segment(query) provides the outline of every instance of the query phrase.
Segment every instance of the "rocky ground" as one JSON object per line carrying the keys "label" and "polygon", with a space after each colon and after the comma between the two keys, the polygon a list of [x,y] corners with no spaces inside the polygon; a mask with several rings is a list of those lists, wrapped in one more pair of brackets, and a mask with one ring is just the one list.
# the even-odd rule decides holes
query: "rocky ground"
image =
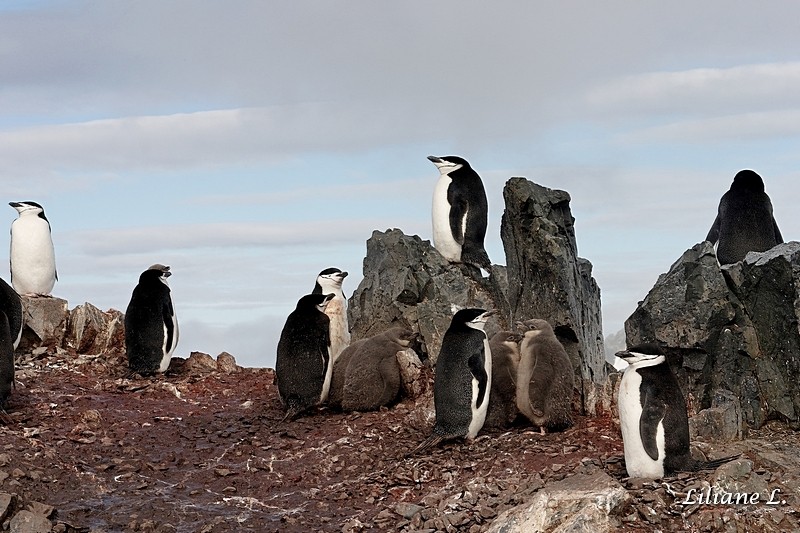
{"label": "rocky ground", "polygon": [[[505,512],[580,474],[599,474],[625,489],[624,498],[611,511],[613,523],[627,531],[797,531],[800,496],[800,435],[775,423],[749,435],[749,440],[720,446],[699,445],[713,456],[742,452],[743,458],[718,471],[684,474],[665,481],[651,482],[626,479],[617,422],[610,418],[578,417],[576,425],[565,433],[544,435],[522,425],[505,431],[484,432],[473,444],[454,442],[419,457],[403,458],[407,451],[426,437],[428,429],[416,423],[411,402],[374,413],[335,413],[323,409],[298,421],[283,422],[272,369],[237,369],[229,357],[194,356],[187,361],[175,359],[168,375],[157,379],[127,379],[123,360],[116,356],[72,356],[36,351],[19,359],[18,386],[7,408],[14,424],[0,428],[0,522],[3,530],[76,532],[127,531],[187,532],[268,531],[484,531],[508,522]],[[763,500],[755,505],[683,505],[691,488],[700,490],[713,486],[760,492]],[[762,502],[773,490],[782,503],[770,506]]]}

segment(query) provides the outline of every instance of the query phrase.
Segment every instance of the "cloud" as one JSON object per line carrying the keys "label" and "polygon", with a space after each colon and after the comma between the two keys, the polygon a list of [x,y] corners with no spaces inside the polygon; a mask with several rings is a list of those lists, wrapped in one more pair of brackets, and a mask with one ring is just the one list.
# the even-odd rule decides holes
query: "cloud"
{"label": "cloud", "polygon": [[790,108],[800,106],[800,62],[786,62],[744,65],[727,68],[700,68],[671,72],[658,72],[630,75],[599,85],[588,91],[585,102],[596,111],[630,114],[646,114],[709,115],[733,112],[743,109],[764,110]]}

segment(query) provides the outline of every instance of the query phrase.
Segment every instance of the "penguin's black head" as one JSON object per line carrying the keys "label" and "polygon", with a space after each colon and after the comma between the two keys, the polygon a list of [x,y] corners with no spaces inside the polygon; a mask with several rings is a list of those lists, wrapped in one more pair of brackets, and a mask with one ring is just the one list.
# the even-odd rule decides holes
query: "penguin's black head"
{"label": "penguin's black head", "polygon": [[731,186],[731,190],[747,190],[751,191],[764,192],[764,184],[760,175],[753,171],[748,169],[738,171]]}
{"label": "penguin's black head", "polygon": [[476,308],[470,308],[466,309],[463,309],[455,313],[451,322],[452,325],[464,325],[476,329],[482,330],[491,315],[495,314],[495,311]]}
{"label": "penguin's black head", "polygon": [[46,219],[44,216],[44,210],[42,206],[36,202],[32,201],[25,201],[21,202],[9,202],[9,205],[12,207],[20,214],[24,212],[31,212],[35,213],[40,214],[41,217]]}
{"label": "penguin's black head", "polygon": [[333,267],[324,270],[320,272],[316,280],[316,284],[312,293],[316,294],[327,293],[341,288],[344,280],[348,275],[348,272]]}
{"label": "penguin's black head", "polygon": [[440,157],[434,156],[428,156],[428,159],[436,165],[442,175],[446,175],[456,171],[462,168],[470,169],[471,168],[468,162],[463,158],[456,156],[444,156]]}
{"label": "penguin's black head", "polygon": [[652,361],[655,363],[660,357],[660,362],[666,359],[661,347],[656,344],[640,344],[618,352],[614,355],[621,358],[631,365],[642,362]]}
{"label": "penguin's black head", "polygon": [[168,285],[167,278],[173,274],[170,271],[170,267],[162,264],[153,264],[140,275],[139,282],[154,280],[158,280]]}

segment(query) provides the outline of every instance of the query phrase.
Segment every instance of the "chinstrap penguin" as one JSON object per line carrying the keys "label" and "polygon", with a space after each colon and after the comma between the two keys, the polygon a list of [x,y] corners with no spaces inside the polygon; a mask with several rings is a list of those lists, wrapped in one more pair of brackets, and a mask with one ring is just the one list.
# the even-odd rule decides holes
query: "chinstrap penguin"
{"label": "chinstrap penguin", "polygon": [[453,317],[450,325],[443,338],[439,355],[435,365],[434,390],[435,423],[432,434],[408,455],[420,452],[437,445],[445,440],[462,437],[472,441],[485,422],[491,390],[492,370],[492,360],[491,351],[484,328],[488,318],[495,312],[471,308],[458,311]]}
{"label": "chinstrap penguin", "polygon": [[177,346],[179,335],[178,323],[167,278],[172,275],[169,266],[154,264],[140,275],[138,284],[134,289],[125,314],[125,344],[130,371],[144,375],[166,372],[169,366],[172,354]]}
{"label": "chinstrap penguin", "polygon": [[330,320],[324,311],[329,302],[334,298],[334,294],[309,294],[300,298],[295,309],[288,317],[282,330],[277,348],[276,370],[276,379],[280,398],[286,409],[286,413],[283,420],[293,420],[307,410],[326,401],[329,393],[332,371],[331,349],[329,331]]}
{"label": "chinstrap penguin", "polygon": [[520,362],[518,366],[516,403],[521,413],[544,434],[545,430],[558,431],[568,428],[572,425],[571,407],[574,383],[574,368],[563,346],[557,338],[552,327],[546,320],[533,319],[516,324],[523,336],[520,346]]}
{"label": "chinstrap penguin", "polygon": [[434,190],[432,205],[432,223],[434,247],[450,262],[458,262],[470,264],[490,271],[491,263],[484,247],[484,241],[487,228],[488,206],[484,185],[480,177],[462,157],[448,156],[443,157],[429,156],[428,158],[439,170],[440,176]]}
{"label": "chinstrap penguin", "polygon": [[0,309],[6,314],[9,324],[14,350],[18,347],[21,340],[23,328],[23,308],[20,296],[10,285],[0,278]]}
{"label": "chinstrap penguin", "polygon": [[347,313],[347,300],[342,289],[342,283],[349,273],[336,268],[329,268],[320,272],[311,294],[333,294],[334,298],[330,301],[325,309],[325,313],[330,319],[331,356],[334,363],[340,354],[350,343],[350,337]]}
{"label": "chinstrap penguin", "polygon": [[743,260],[749,251],[764,252],[784,242],[773,215],[773,208],[769,197],[765,192],[762,178],[753,170],[743,170],[737,173],[729,190],[721,198],[718,209],[718,214],[705,240],[714,243],[718,261],[722,265],[731,264]]}
{"label": "chinstrap penguin", "polygon": [[625,360],[629,365],[625,370],[619,386],[618,405],[626,468],[629,477],[656,479],[677,471],[694,471],[714,468],[740,456],[736,455],[712,461],[704,462],[693,459],[690,452],[689,429],[686,405],[677,380],[669,366],[661,348],[657,345],[645,344],[632,347],[628,350],[617,352],[616,356]]}
{"label": "chinstrap penguin", "polygon": [[523,335],[509,331],[498,331],[489,339],[492,361],[492,382],[487,414],[484,427],[492,427],[501,428],[508,427],[515,419],[519,413],[516,403],[516,386],[517,370],[520,360],[520,351],[519,344]]}
{"label": "chinstrap penguin", "polygon": [[54,248],[51,233],[51,227],[41,205],[32,201],[12,202],[8,204],[18,212],[19,216],[11,225],[10,263],[11,275],[11,284],[19,294],[30,296],[49,296],[58,278],[56,269]]}
{"label": "chinstrap penguin", "polygon": [[408,348],[416,338],[416,333],[401,327],[394,327],[380,334],[373,336],[358,344],[351,357],[347,357],[347,365],[342,385],[341,408],[346,411],[368,411],[392,404],[397,400],[401,387],[400,367],[397,358],[397,353]]}

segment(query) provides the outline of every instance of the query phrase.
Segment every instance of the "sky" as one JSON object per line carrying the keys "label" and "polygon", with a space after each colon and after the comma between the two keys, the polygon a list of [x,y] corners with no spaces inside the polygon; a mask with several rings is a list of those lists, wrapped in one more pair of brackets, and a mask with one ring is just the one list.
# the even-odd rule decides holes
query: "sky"
{"label": "sky", "polygon": [[[182,333],[175,356],[228,351],[244,366],[273,366],[280,329],[299,298],[312,290],[317,273],[331,265],[350,272],[343,289],[349,297],[360,282],[367,240],[374,230],[397,229],[431,239],[430,202],[438,172],[426,156],[458,155],[467,159],[483,179],[490,205],[486,248],[494,264],[506,264],[499,233],[504,182],[515,175],[571,194],[579,255],[591,261],[601,290],[605,335],[617,332],[658,278],[686,249],[703,240],[716,215],[717,204],[738,170],[750,168],[762,175],[785,241],[800,236],[796,205],[800,183],[800,4],[787,2],[525,1],[208,1],[196,0],[6,1],[0,4],[0,196],[2,202],[32,200],[42,204],[52,225],[59,279],[53,292],[74,307],[87,301],[103,309],[125,309],[141,272],[155,262],[172,266],[171,288]],[[8,250],[8,232],[0,232],[0,250]],[[8,227],[17,213],[6,206]]]}

